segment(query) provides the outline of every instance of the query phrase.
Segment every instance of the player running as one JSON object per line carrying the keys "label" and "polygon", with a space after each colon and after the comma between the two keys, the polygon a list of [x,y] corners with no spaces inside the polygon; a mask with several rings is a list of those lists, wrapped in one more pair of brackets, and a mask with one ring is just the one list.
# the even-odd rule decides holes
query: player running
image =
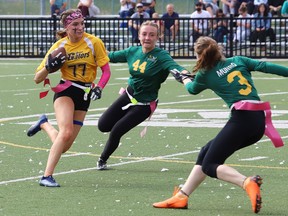
{"label": "player running", "polygon": [[150,21],[146,21],[141,26],[139,30],[139,39],[142,46],[133,46],[121,51],[110,52],[109,54],[110,62],[114,63],[119,62],[127,62],[129,67],[130,77],[128,81],[128,86],[123,92],[121,96],[103,113],[98,122],[98,127],[101,132],[110,132],[108,140],[102,153],[97,163],[97,169],[102,170],[107,169],[107,160],[118,147],[121,137],[133,128],[138,125],[150,116],[156,108],[158,99],[158,93],[162,83],[165,81],[169,74],[169,71],[181,71],[185,73],[189,73],[186,69],[177,64],[171,57],[168,52],[155,46],[159,36],[159,28],[157,24]]}
{"label": "player running", "polygon": [[153,206],[157,208],[188,208],[188,198],[204,180],[207,176],[228,182],[243,188],[247,193],[251,201],[253,213],[259,213],[261,206],[261,201],[260,187],[262,183],[262,178],[258,175],[248,177],[240,173],[233,168],[224,164],[226,160],[236,151],[249,146],[260,140],[264,134],[268,136],[276,147],[283,146],[283,141],[271,122],[271,111],[269,102],[261,102],[251,76],[251,71],[259,71],[278,75],[288,77],[288,68],[267,62],[258,61],[245,57],[238,56],[225,59],[222,53],[222,49],[218,45],[216,41],[209,37],[200,37],[195,44],[194,48],[197,58],[197,62],[192,73],[196,75],[194,80],[189,79],[180,73],[174,74],[176,79],[180,82],[184,84],[187,90],[190,94],[198,94],[206,89],[210,89],[225,101],[231,110],[231,116],[227,123],[217,136],[206,144],[199,153],[197,161],[184,185],[180,190],[175,192],[173,197],[161,202],[154,203]]}
{"label": "player running", "polygon": [[[57,32],[62,39],[58,40],[49,50],[40,65],[36,70],[34,80],[37,84],[45,81],[49,73],[54,72],[61,67],[61,79],[60,83],[56,88],[54,98],[54,108],[59,131],[56,130],[48,121],[46,115],[40,116],[39,121],[28,130],[27,135],[31,137],[42,129],[46,132],[53,143],[51,147],[45,171],[43,176],[38,183],[42,186],[51,187],[57,187],[61,186],[55,180],[52,175],[57,164],[62,154],[69,150],[83,125],[83,122],[90,104],[90,99],[95,100],[101,98],[101,93],[110,78],[110,72],[109,61],[104,44],[99,38],[84,32],[84,19],[80,10],[70,9],[62,13],[60,18],[65,30]],[[66,61],[63,62],[61,55],[51,58],[50,53],[58,47],[64,47],[66,51]],[[97,85],[93,89],[92,84],[96,77],[97,71],[97,67],[101,67],[102,75]]]}

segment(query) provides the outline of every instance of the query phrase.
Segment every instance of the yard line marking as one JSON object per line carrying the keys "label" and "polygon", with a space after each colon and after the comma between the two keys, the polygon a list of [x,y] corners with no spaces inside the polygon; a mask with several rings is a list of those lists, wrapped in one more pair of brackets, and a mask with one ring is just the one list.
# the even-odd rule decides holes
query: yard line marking
{"label": "yard line marking", "polygon": [[239,161],[252,161],[264,159],[265,159],[269,158],[265,156],[256,156],[258,157],[247,158],[239,159]]}
{"label": "yard line marking", "polygon": [[72,157],[86,155],[90,155],[92,154],[88,152],[86,153],[72,153],[67,155],[67,154],[62,155],[60,156],[64,158],[67,157]]}
{"label": "yard line marking", "polygon": [[[3,141],[0,140],[0,144],[8,145],[11,146],[21,148],[37,150],[48,151],[51,149],[49,148],[45,148],[29,146],[23,145],[12,143],[7,142]],[[68,151],[64,153],[66,154],[70,154],[68,155],[61,155],[61,157],[67,157],[71,154],[74,155],[78,154],[79,155],[86,155],[95,156],[99,156],[101,155],[94,154],[87,152],[82,152],[84,153],[78,152]]]}
{"label": "yard line marking", "polygon": [[[169,159],[167,158],[172,157],[190,154],[197,153],[200,151],[198,150],[193,150],[195,151],[191,151],[179,153],[168,155],[153,157],[149,157],[137,160],[130,161],[113,164],[112,164],[107,167],[113,167],[142,162],[151,161],[163,161],[167,162],[168,161],[164,159]],[[13,183],[26,181],[31,180],[38,179],[42,177],[42,175],[38,176],[30,177],[16,179],[12,180],[4,181],[0,182],[0,185],[6,185],[10,183]],[[92,168],[87,168],[75,170],[66,171],[52,174],[55,176],[81,172],[96,170],[96,167],[90,167]],[[232,164],[228,164],[226,165],[232,166],[245,167],[260,168],[264,168],[268,169],[272,168],[275,169],[279,169],[288,170],[288,167],[272,167],[266,166],[246,165]],[[191,163],[196,163],[194,162],[188,162]]]}
{"label": "yard line marking", "polygon": [[[198,102],[202,102],[218,100],[222,100],[221,98],[217,97],[215,98],[207,98],[203,99],[189,100],[182,101],[176,102],[165,102],[167,103],[160,102],[158,105],[158,106],[165,105],[182,104],[193,103]],[[288,92],[275,92],[271,93],[267,93],[259,94],[259,96],[268,96],[277,95],[288,94]]]}
{"label": "yard line marking", "polygon": [[[168,161],[164,159],[170,159],[168,158],[172,157],[172,159],[177,156],[185,155],[190,154],[197,153],[200,151],[198,150],[193,150],[195,151],[191,151],[162,156],[150,157],[142,158],[130,161],[113,164],[109,165],[109,167],[114,167],[119,166],[136,163],[150,161],[161,161],[166,162]],[[20,182],[37,179],[41,178],[43,176],[36,176],[32,177],[29,177],[11,180],[5,181],[0,182],[0,185],[8,184],[11,183]],[[96,166],[91,168],[87,168],[62,172],[53,174],[54,176],[68,174],[82,172],[87,171],[96,170]],[[233,164],[230,166],[251,167],[271,168],[282,169],[288,169],[288,167],[274,167],[262,166],[242,165],[237,164]],[[12,144],[6,142],[0,141],[0,143],[8,144]],[[261,140],[261,142],[269,141],[271,140],[267,139],[265,140]],[[287,138],[288,136],[284,136],[286,137],[281,137],[283,138]],[[175,162],[174,160],[170,162]],[[191,163],[195,163],[193,162],[188,162]],[[18,146],[17,144],[14,145]]]}
{"label": "yard line marking", "polygon": [[34,88],[30,89],[24,89],[26,90],[20,89],[16,89],[4,90],[0,90],[0,93],[5,93],[16,92],[31,91],[37,91],[35,90],[40,91],[44,89],[42,88]]}
{"label": "yard line marking", "polygon": [[[168,155],[153,157],[148,157],[143,159],[124,162],[122,162],[114,164],[109,165],[108,167],[114,167],[119,166],[136,163],[149,161],[165,159],[166,158],[184,155],[190,154],[197,153],[200,151],[198,150],[194,150],[196,151],[191,151],[179,153]],[[0,182],[0,185],[5,185],[11,183],[21,182],[31,180],[38,179],[42,177],[42,175],[40,176],[28,177],[5,181]],[[96,170],[96,167],[90,167],[92,168],[87,168],[75,170],[65,171],[64,172],[54,173],[53,176],[68,174],[82,172],[94,170]]]}
{"label": "yard line marking", "polygon": [[[272,141],[268,138],[266,139],[262,139],[257,142],[258,143],[267,142],[268,141]],[[282,139],[284,139],[288,138],[288,136],[281,136]]]}

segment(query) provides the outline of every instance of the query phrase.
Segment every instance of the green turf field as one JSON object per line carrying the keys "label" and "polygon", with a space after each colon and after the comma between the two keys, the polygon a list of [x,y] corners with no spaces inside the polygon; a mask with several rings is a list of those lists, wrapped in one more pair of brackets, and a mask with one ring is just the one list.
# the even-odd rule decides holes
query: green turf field
{"label": "green turf field", "polygon": [[[50,123],[55,123],[51,91],[45,99],[38,99],[39,92],[45,89],[42,84],[36,85],[33,81],[34,71],[41,60],[25,60],[21,59],[7,60],[0,59],[0,211],[0,215],[15,216],[49,215],[53,216],[72,215],[123,216],[186,215],[209,216],[239,216],[254,215],[251,210],[250,202],[244,191],[232,185],[214,179],[208,178],[190,198],[188,210],[154,209],[152,203],[168,198],[172,195],[174,186],[184,183],[196,159],[199,149],[214,137],[227,120],[229,111],[225,104],[212,92],[206,91],[196,96],[188,95],[183,87],[171,77],[163,84],[159,96],[160,100],[159,105],[151,120],[137,127],[124,136],[120,146],[109,160],[110,171],[95,171],[96,161],[104,147],[108,134],[102,134],[97,128],[97,121],[102,112],[117,98],[119,89],[126,86],[128,74],[126,64],[111,64],[112,76],[108,86],[104,90],[102,100],[92,102],[83,128],[69,152],[63,155],[54,175],[61,188],[45,188],[38,185],[39,178],[43,173],[51,144],[45,133],[40,132],[32,138],[26,137],[26,130],[43,113],[48,114]],[[263,207],[259,215],[270,215],[281,216],[288,215],[287,180],[288,174],[287,155],[287,146],[277,149],[264,137],[260,142],[235,154],[226,162],[246,175],[260,174],[263,178],[262,192],[263,198]],[[256,72],[253,76],[262,100],[272,102],[274,123],[286,143],[288,135],[288,79]],[[150,125],[145,138],[140,138],[140,132],[146,124]],[[195,62],[176,60],[190,70]],[[59,79],[59,72],[51,75],[52,86],[56,85]],[[279,64],[288,65],[288,61],[278,61]]]}

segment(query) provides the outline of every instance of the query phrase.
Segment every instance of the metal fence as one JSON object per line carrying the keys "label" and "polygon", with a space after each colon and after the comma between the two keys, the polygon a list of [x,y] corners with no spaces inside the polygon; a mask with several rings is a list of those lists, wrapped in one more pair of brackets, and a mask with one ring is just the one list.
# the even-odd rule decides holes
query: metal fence
{"label": "metal fence", "polygon": [[[0,17],[0,57],[31,57],[29,58],[43,57],[55,40],[55,33],[60,27],[59,21],[57,17],[25,17],[20,18],[6,17]],[[285,18],[271,18],[272,28],[275,34],[275,40],[270,40],[270,37],[264,37],[265,41],[251,41],[248,37],[242,40],[235,41],[234,38],[236,31],[236,26],[237,18],[229,17],[231,18],[223,18],[228,24],[227,33],[218,43],[223,46],[226,57],[240,55],[258,58],[287,58],[288,52],[286,33],[288,29]],[[86,18],[86,32],[96,35],[104,41],[107,49],[111,51],[124,49],[132,45],[138,45],[140,44],[132,40],[132,36],[128,27],[120,27],[129,20],[114,17]],[[167,35],[156,45],[167,50],[173,58],[195,58],[195,54],[193,48],[193,31],[191,27],[191,22],[208,22],[212,24],[216,19],[193,19],[186,17],[181,17],[179,20],[179,31],[176,38],[173,42],[170,34]],[[249,22],[253,23],[257,18],[239,20],[242,22]],[[210,24],[209,34],[213,38],[215,31]]]}

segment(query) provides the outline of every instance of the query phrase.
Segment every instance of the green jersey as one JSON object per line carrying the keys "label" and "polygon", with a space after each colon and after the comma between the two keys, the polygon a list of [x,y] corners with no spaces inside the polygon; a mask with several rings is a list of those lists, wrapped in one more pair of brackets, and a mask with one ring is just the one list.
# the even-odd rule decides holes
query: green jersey
{"label": "green jersey", "polygon": [[267,62],[260,61],[241,56],[235,56],[237,57],[228,58],[223,61],[219,61],[213,68],[207,71],[199,71],[196,75],[195,80],[186,84],[186,88],[189,93],[193,94],[197,94],[206,89],[211,89],[220,97],[226,102],[229,107],[234,103],[241,100],[260,100],[256,89],[252,79],[251,71],[260,71],[265,73],[269,73],[287,77],[288,75],[288,68],[286,67]]}
{"label": "green jersey", "polygon": [[133,46],[124,50],[111,52],[109,54],[110,62],[114,63],[121,62],[128,62],[130,76],[128,82],[129,86],[131,86],[134,91],[134,97],[137,101],[145,103],[153,101],[158,98],[158,93],[162,83],[165,81],[169,74],[170,70],[176,69],[181,71],[186,69],[176,63],[172,58],[167,51],[157,47],[151,51],[147,53],[143,53],[141,46]]}

